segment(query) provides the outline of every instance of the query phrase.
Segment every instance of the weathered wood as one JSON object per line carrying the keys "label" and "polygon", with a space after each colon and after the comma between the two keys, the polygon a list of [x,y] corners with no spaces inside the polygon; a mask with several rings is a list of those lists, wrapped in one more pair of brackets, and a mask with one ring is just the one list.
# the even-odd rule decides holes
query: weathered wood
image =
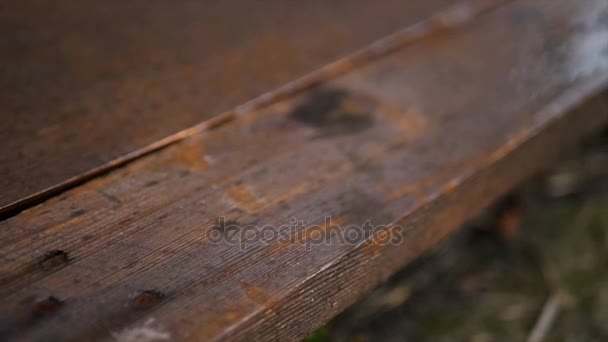
{"label": "weathered wood", "polygon": [[[599,19],[608,15],[606,3],[592,0],[520,0],[488,13],[458,29],[431,34],[397,52],[309,90],[159,151],[0,223],[1,288],[0,329],[7,339],[62,340],[111,337],[126,340],[142,330],[165,339],[297,339],[329,319],[399,268],[435,244],[489,202],[554,158],[560,150],[606,123],[608,110],[601,97],[593,98],[608,85],[606,22]],[[259,227],[289,225],[292,218],[304,221],[303,234],[292,240],[252,240],[243,245],[226,241],[238,234],[262,231]],[[376,226],[387,226],[372,237],[343,241],[335,234],[323,243],[314,243],[319,232],[349,232],[349,225],[365,226],[367,221]],[[386,232],[402,238],[394,244],[379,243]],[[329,216],[340,229],[325,224]]]}
{"label": "weathered wood", "polygon": [[[104,1],[78,0],[54,2],[27,0],[0,4],[0,106],[2,143],[0,147],[0,213],[17,210],[40,199],[81,182],[117,165],[181,138],[184,134],[166,137],[213,117],[364,46],[404,25],[414,24],[455,3],[450,0],[404,1],[386,0],[324,1],[320,0],[289,2],[272,0],[261,3],[241,0],[176,2],[172,1]],[[484,0],[489,4],[499,2]]]}

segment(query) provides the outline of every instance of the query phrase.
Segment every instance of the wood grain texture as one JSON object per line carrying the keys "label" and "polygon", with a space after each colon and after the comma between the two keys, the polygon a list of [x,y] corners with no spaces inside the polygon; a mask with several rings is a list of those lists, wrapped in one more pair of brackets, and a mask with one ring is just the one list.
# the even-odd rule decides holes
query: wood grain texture
{"label": "wood grain texture", "polygon": [[84,0],[49,1],[25,0],[0,5],[0,112],[0,134],[3,138],[0,148],[0,213],[21,208],[41,197],[70,186],[173,140],[159,140],[218,115],[348,54],[404,26],[423,20],[439,10],[455,4],[450,0],[406,1],[384,0],[371,2],[364,0],[327,2],[319,0],[291,2],[272,0],[261,3],[239,0],[215,1],[100,1]]}
{"label": "wood grain texture", "polygon": [[[605,90],[608,81],[606,47],[608,5],[598,0],[520,0],[496,9],[457,29],[434,33],[381,59],[280,102],[246,114],[229,123],[197,135],[141,159],[0,223],[0,331],[5,339],[39,340],[132,339],[139,334],[179,340],[250,339],[288,340],[301,338],[348,306],[388,276],[444,238],[484,206],[557,156],[560,150],[602,126],[608,118]],[[267,226],[291,225],[292,218],[305,223],[294,239],[248,239],[246,233],[260,233]],[[353,225],[366,227],[366,222],[381,228],[372,237],[356,236],[347,241],[334,234],[320,244],[317,234],[349,231]],[[393,244],[381,243],[386,232],[402,237]]]}

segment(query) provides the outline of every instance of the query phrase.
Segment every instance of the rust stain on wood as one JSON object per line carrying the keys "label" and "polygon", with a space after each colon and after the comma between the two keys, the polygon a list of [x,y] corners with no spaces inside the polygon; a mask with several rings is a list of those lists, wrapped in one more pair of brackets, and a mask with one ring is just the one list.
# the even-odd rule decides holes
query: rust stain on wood
{"label": "rust stain on wood", "polygon": [[251,213],[257,212],[264,208],[265,204],[260,198],[256,197],[254,193],[245,185],[241,184],[233,185],[227,190],[227,196],[240,208],[245,210]]}
{"label": "rust stain on wood", "polygon": [[209,166],[207,159],[208,157],[202,144],[199,142],[190,144],[185,148],[179,149],[175,155],[170,158],[169,163],[177,165],[189,171],[196,172],[201,172],[206,170]]}

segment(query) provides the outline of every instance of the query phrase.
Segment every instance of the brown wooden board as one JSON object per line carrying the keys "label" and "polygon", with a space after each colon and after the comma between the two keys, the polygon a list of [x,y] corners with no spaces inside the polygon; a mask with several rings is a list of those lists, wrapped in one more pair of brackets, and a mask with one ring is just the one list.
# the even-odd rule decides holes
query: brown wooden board
{"label": "brown wooden board", "polygon": [[[351,304],[384,279],[441,240],[488,203],[556,157],[562,149],[577,142],[583,136],[602,127],[608,118],[608,106],[602,93],[608,83],[606,24],[607,7],[604,2],[591,0],[520,0],[486,13],[459,28],[430,33],[398,51],[334,79],[155,152],[0,223],[0,330],[4,339],[41,340],[114,339],[127,342],[142,334],[164,340],[262,339],[285,340],[301,338]],[[290,225],[293,218],[305,223],[292,240],[264,234],[265,239],[250,235],[270,231],[262,227]],[[367,228],[366,221],[377,228],[370,237],[351,225]],[[338,233],[356,232],[347,239]]]}
{"label": "brown wooden board", "polygon": [[[414,24],[455,3],[451,0],[403,1],[394,0],[284,1],[272,0],[257,2],[238,0],[214,1],[95,1],[91,0],[49,1],[25,0],[6,2],[0,5],[0,134],[0,213],[18,210],[138,156],[179,139],[183,136],[166,137],[218,115],[350,53],[406,25]],[[499,0],[477,1],[491,5]]]}

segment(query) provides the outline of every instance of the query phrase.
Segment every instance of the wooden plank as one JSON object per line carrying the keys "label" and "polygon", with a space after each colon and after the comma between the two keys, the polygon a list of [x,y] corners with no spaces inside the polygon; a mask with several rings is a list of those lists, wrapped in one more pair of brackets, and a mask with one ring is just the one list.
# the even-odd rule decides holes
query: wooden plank
{"label": "wooden plank", "polygon": [[[5,339],[46,340],[115,339],[125,341],[146,333],[164,340],[262,339],[279,340],[300,338],[348,306],[379,282],[441,240],[490,201],[553,159],[561,150],[608,121],[608,107],[600,93],[608,83],[606,23],[599,20],[608,13],[605,3],[592,0],[519,0],[484,15],[458,29],[433,33],[393,54],[285,100],[246,114],[231,122],[159,151],[0,223],[0,297],[0,329]],[[290,226],[294,219],[305,223],[292,240],[264,234],[265,239],[247,235],[274,231],[264,227]],[[397,239],[387,243],[384,233]]]}
{"label": "wooden plank", "polygon": [[[218,115],[314,70],[404,26],[421,21],[438,11],[454,4],[451,0],[410,1],[382,0],[299,1],[294,3],[272,0],[261,3],[240,0],[175,2],[171,1],[104,1],[80,0],[54,2],[27,0],[0,4],[0,77],[1,135],[3,139],[0,149],[0,213],[15,211],[152,150],[181,138],[184,134],[166,137]],[[479,3],[490,4],[501,1],[486,0]]]}

